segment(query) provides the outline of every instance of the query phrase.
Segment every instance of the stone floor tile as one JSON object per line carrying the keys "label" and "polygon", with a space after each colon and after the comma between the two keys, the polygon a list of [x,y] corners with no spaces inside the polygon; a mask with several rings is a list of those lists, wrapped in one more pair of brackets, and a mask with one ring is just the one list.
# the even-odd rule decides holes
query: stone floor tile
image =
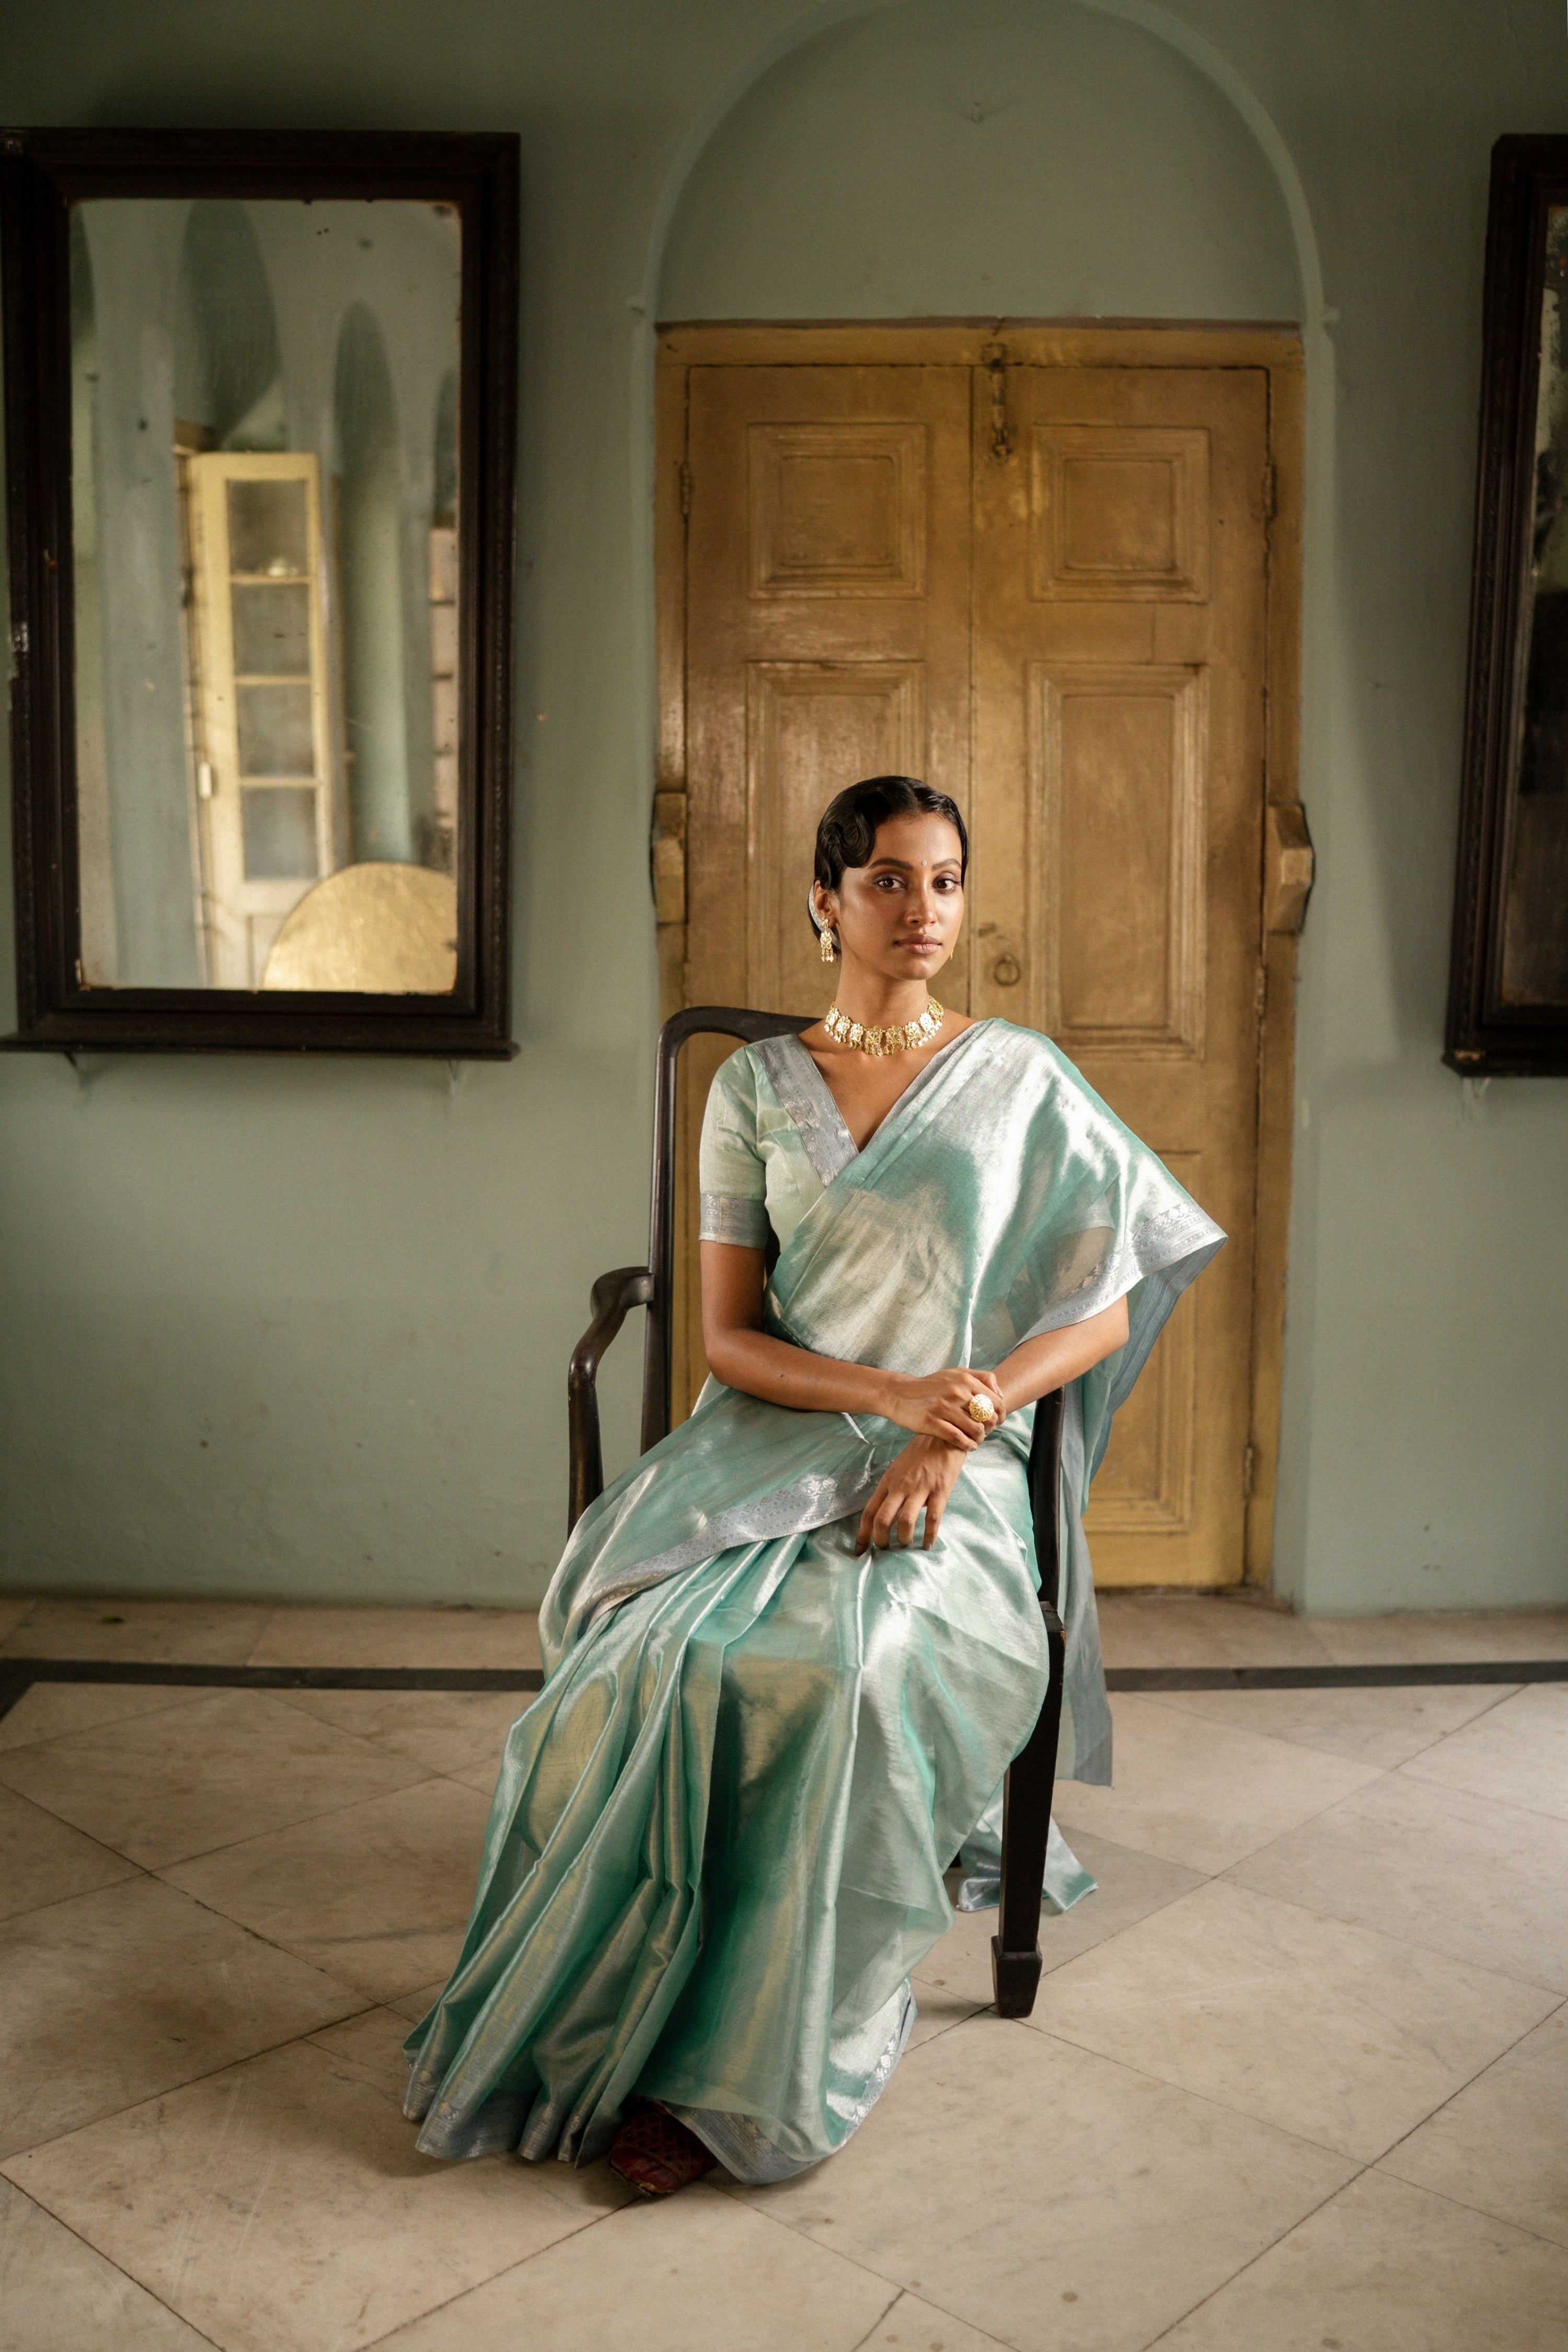
{"label": "stone floor tile", "polygon": [[588,2241],[568,2239],[386,2339],[381,2352],[475,2352],[476,2347],[533,2345],[556,2352],[605,2352],[609,2343],[635,2344],[637,2352],[854,2352],[895,2298],[890,2284],[734,2199],[701,2185],[664,2205],[639,2202],[595,2226]]}
{"label": "stone floor tile", "polygon": [[1227,1874],[1235,1883],[1561,1992],[1568,1992],[1568,1823],[1434,1785],[1403,1770],[1382,1778],[1236,1864]]}
{"label": "stone floor tile", "polygon": [[198,1702],[205,1695],[200,1689],[146,1685],[41,1683],[34,1684],[0,1720],[0,1750],[31,1745],[142,1715],[155,1714]]}
{"label": "stone floor tile", "polygon": [[363,1997],[290,1955],[278,1950],[159,1881],[142,1876],[36,1911],[0,1926],[0,2154],[26,2148],[361,2009]]}
{"label": "stone floor tile", "polygon": [[133,1864],[10,1790],[0,1788],[0,1918],[12,1916],[135,1875]]}
{"label": "stone floor tile", "polygon": [[910,2293],[901,2293],[879,2323],[865,2339],[860,2352],[992,2352],[1001,2339],[986,2335]]}
{"label": "stone floor tile", "polygon": [[[1042,1913],[1039,1939],[1044,1970],[1052,1971],[1204,1882],[1202,1874],[1080,1832],[1073,1839],[1073,1851],[1097,1881],[1097,1888],[1064,1914]],[[998,1911],[994,1908],[960,1916],[914,1973],[915,1993],[922,2008],[932,1993],[940,1993],[951,2004],[989,2005],[992,2001],[991,1940],[997,1928]]]}
{"label": "stone floor tile", "polygon": [[1053,1974],[1042,1983],[1031,2025],[1363,2161],[1381,2155],[1552,2011],[1555,1995],[1223,1882],[1209,1882]]}
{"label": "stone floor tile", "polygon": [[1162,2339],[1159,2352],[1318,2352],[1325,2346],[1349,2352],[1552,2352],[1568,2339],[1568,2252],[1375,2171],[1362,2175]]}
{"label": "stone floor tile", "polygon": [[536,1611],[468,1608],[329,1607],[293,1605],[276,1608],[247,1655],[247,1663],[305,1665],[514,1668],[540,1665]]}
{"label": "stone floor tile", "polygon": [[730,2188],[723,2193],[764,2202],[765,2212],[1023,2352],[1137,2352],[1340,2186],[1352,2168],[1344,2158],[1016,2023],[980,2015],[910,2054],[844,2153],[800,2179],[761,2190]]}
{"label": "stone floor tile", "polygon": [[0,1642],[4,1642],[16,1628],[23,1624],[37,1604],[35,1596],[19,1595],[0,1597]]}
{"label": "stone floor tile", "polygon": [[532,1693],[303,1691],[280,1694],[291,1705],[392,1753],[423,1764],[428,1770],[454,1776],[475,1771],[487,1772],[493,1787],[507,1734],[531,1699]]}
{"label": "stone floor tile", "polygon": [[525,2167],[508,2158],[447,2165],[419,2157],[399,2104],[404,2078],[396,2020],[383,2018],[341,2037],[292,2042],[12,2160],[6,2170],[20,2187],[227,2352],[353,2352],[584,2226],[619,2201],[620,2186],[603,2166],[578,2175],[563,2165]]}
{"label": "stone floor tile", "polygon": [[1485,1798],[1568,1819],[1568,1684],[1526,1685],[1475,1722],[1456,1731],[1412,1760],[1405,1769],[1416,1777]]}
{"label": "stone floor tile", "polygon": [[1397,1767],[1509,1697],[1516,1685],[1469,1685],[1403,1688],[1324,1688],[1321,1689],[1167,1692],[1146,1695],[1160,1704],[1317,1751],[1344,1756],[1384,1769]]}
{"label": "stone floor tile", "polygon": [[169,1868],[163,1875],[203,1902],[379,2000],[387,2001],[450,1970],[471,1907],[487,1805],[478,1794],[450,1780],[432,1779],[403,1790],[283,1829]]}
{"label": "stone floor tile", "polygon": [[1102,1647],[1108,1667],[1325,1664],[1330,1660],[1311,1623],[1288,1611],[1203,1594],[1178,1595],[1122,1592],[1097,1596]]}
{"label": "stone floor tile", "polygon": [[0,1656],[142,1660],[163,1663],[243,1664],[274,1612],[270,1603],[57,1596],[37,1600],[24,1621],[0,1644]]}
{"label": "stone floor tile", "polygon": [[0,1780],[144,1866],[154,1868],[401,1788],[426,1777],[425,1769],[321,1721],[264,1692],[224,1689],[179,1709],[127,1719],[46,1743],[0,1753]]}
{"label": "stone floor tile", "polygon": [[1524,2039],[1382,2159],[1381,2169],[1555,2242],[1568,2246],[1568,2011],[1566,2005]]}
{"label": "stone floor tile", "polygon": [[210,2343],[9,2183],[0,2179],[0,2307],[10,2352],[211,2352]]}
{"label": "stone floor tile", "polygon": [[1300,1748],[1257,1734],[1214,1724],[1138,1695],[1115,1695],[1112,1700],[1116,1786],[1108,1789],[1058,1782],[1055,1812],[1070,1843],[1078,1832],[1088,1832],[1206,1874],[1216,1874],[1379,1776],[1375,1767],[1342,1757],[1321,1756],[1307,1764]]}
{"label": "stone floor tile", "polygon": [[1313,1617],[1306,1621],[1330,1658],[1339,1664],[1425,1663],[1458,1661],[1568,1658],[1568,1610],[1405,1613],[1347,1618]]}

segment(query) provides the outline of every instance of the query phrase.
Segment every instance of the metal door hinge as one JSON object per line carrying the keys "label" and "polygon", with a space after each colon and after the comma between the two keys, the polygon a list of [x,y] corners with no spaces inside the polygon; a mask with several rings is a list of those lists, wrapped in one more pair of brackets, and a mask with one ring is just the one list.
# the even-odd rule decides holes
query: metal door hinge
{"label": "metal door hinge", "polygon": [[679,469],[680,511],[683,519],[689,519],[691,509],[692,485],[692,470],[689,462],[682,460]]}
{"label": "metal door hinge", "polygon": [[981,358],[990,376],[991,422],[990,446],[993,458],[1006,460],[1012,453],[1013,440],[1007,420],[1005,375],[1007,358],[1005,346],[998,341],[984,346]]}
{"label": "metal door hinge", "polygon": [[1254,1489],[1256,1465],[1256,1450],[1253,1444],[1248,1443],[1245,1449],[1243,1464],[1243,1499],[1247,1502],[1251,1499]]}

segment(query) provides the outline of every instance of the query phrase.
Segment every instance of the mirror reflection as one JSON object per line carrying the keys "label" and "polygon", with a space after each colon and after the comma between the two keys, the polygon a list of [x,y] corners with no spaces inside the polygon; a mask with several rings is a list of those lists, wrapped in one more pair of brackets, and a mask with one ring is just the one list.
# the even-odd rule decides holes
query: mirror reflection
{"label": "mirror reflection", "polygon": [[459,216],[439,203],[110,199],[79,202],[70,226],[78,825],[83,983],[94,986],[450,992],[456,974]]}
{"label": "mirror reflection", "polygon": [[1553,205],[1546,212],[1531,554],[1523,618],[1529,646],[1516,781],[1508,832],[1508,870],[1503,924],[1502,994],[1508,1005],[1568,1005],[1568,206]]}

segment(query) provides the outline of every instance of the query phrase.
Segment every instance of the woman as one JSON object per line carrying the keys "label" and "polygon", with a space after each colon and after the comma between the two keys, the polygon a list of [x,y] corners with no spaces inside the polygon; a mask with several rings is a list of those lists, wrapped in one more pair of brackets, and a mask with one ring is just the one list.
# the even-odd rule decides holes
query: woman
{"label": "woman", "polygon": [[[409,2040],[411,2113],[426,2153],[609,2160],[647,2195],[667,2194],[721,2160],[743,2181],[788,2178],[841,2147],[886,2084],[913,2023],[910,1973],[952,1921],[943,1874],[963,1845],[967,1906],[995,1896],[1000,1782],[1036,1722],[1048,1682],[1026,1475],[1035,1399],[1065,1386],[1066,1748],[1078,1776],[1108,1780],[1110,1729],[1079,1514],[1110,1424],[1173,1301],[1225,1237],[1040,1035],[945,1011],[929,990],[958,939],[969,849],[957,806],[923,784],[893,776],[840,793],[820,823],[811,910],[826,961],[843,958],[836,1004],[820,1024],[732,1055],[710,1089],[700,1154],[703,1328],[711,1377],[689,1419],[606,1490],[576,1527],[541,1612],[546,1684],[509,1737],[463,1953],[437,2004]],[[1059,1906],[1092,1886],[1054,1832],[1047,1886]]]}

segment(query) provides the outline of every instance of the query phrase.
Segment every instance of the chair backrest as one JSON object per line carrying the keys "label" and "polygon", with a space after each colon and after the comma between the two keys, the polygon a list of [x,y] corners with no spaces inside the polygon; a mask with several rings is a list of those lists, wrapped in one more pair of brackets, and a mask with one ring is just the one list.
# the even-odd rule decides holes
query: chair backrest
{"label": "chair backrest", "polygon": [[648,1264],[653,1278],[653,1295],[647,1310],[641,1444],[645,1452],[668,1433],[671,1418],[676,1148],[676,1087],[680,1048],[696,1034],[723,1034],[748,1044],[780,1035],[799,1034],[821,1016],[771,1013],[728,1006],[699,1006],[677,1013],[663,1024],[658,1046],[653,1133],[653,1160]]}

